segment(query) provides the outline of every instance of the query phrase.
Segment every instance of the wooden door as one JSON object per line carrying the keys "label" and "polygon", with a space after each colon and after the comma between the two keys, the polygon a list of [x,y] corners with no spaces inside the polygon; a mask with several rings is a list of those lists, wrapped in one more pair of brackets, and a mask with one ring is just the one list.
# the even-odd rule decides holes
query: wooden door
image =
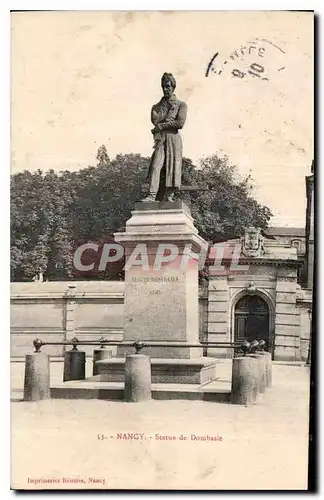
{"label": "wooden door", "polygon": [[257,295],[251,295],[249,294],[240,299],[237,303],[235,308],[234,337],[236,342],[240,342],[247,339],[250,342],[263,339],[266,343],[267,347],[269,346],[269,311],[267,303],[262,298]]}

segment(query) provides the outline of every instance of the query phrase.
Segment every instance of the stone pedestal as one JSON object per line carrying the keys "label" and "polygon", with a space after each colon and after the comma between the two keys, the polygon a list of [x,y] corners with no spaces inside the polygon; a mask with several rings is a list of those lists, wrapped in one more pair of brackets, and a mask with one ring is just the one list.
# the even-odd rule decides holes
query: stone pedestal
{"label": "stone pedestal", "polygon": [[[198,256],[202,250],[207,248],[206,242],[199,236],[188,208],[183,202],[168,202],[138,203],[126,225],[126,232],[115,234],[115,240],[124,246],[126,259],[125,276],[125,291],[124,308],[125,312],[124,329],[124,341],[159,341],[199,343],[198,300]],[[161,347],[146,348],[144,353],[154,358],[198,358],[202,356],[202,348]],[[134,353],[133,349],[120,346],[116,356],[123,356],[128,353]]]}

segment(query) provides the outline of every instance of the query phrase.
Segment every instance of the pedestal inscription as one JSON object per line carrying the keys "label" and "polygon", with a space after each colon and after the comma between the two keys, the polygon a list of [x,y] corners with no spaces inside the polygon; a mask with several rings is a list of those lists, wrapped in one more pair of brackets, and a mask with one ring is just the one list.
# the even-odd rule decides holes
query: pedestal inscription
{"label": "pedestal inscription", "polygon": [[[124,340],[160,341],[198,343],[199,336],[198,309],[198,261],[197,256],[206,243],[198,234],[188,208],[180,202],[164,204],[164,208],[159,208],[159,204],[155,202],[137,205],[132,217],[127,223],[125,233],[115,233],[115,239],[124,245],[126,258],[125,279],[125,302]],[[200,348],[152,347],[144,350],[152,357],[165,358],[181,358],[200,357],[202,353]],[[117,355],[124,355],[130,349],[120,348]],[[152,205],[152,211],[147,205]]]}

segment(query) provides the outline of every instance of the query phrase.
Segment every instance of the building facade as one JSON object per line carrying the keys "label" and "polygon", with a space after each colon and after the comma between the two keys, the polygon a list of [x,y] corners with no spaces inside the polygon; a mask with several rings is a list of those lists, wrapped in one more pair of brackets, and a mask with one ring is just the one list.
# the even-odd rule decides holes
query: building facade
{"label": "building facade", "polygon": [[314,249],[314,206],[315,202],[314,195],[314,160],[311,169],[311,175],[306,176],[306,196],[307,200],[306,213],[306,255],[305,278],[305,285],[307,289],[311,289],[313,287],[314,275],[314,260],[315,256]]}
{"label": "building facade", "polygon": [[[306,189],[307,203],[305,228],[270,228],[264,232],[254,228],[247,229],[242,239],[233,239],[220,243],[209,263],[208,302],[208,340],[219,342],[238,342],[246,340],[264,339],[275,360],[296,361],[306,361],[310,345],[314,259],[314,164],[312,164],[312,174],[306,177]],[[208,349],[208,355],[227,357],[232,356],[231,349],[216,350]],[[222,259],[217,258],[217,253]]]}
{"label": "building facade", "polygon": [[[296,247],[265,238],[258,234],[258,239],[255,244],[259,252],[252,250],[253,255],[248,255],[249,249],[245,248],[247,237],[243,241],[233,240],[222,243],[223,253],[227,253],[220,266],[209,265],[208,300],[208,340],[219,342],[240,342],[244,340],[250,341],[264,339],[275,360],[298,361],[307,360],[310,326],[309,311],[311,307],[311,293],[307,290],[303,290],[298,282],[298,270],[300,266]],[[227,357],[232,356],[231,349],[216,350],[208,349],[208,355]],[[233,255],[236,251],[240,247],[240,257],[233,267]]]}

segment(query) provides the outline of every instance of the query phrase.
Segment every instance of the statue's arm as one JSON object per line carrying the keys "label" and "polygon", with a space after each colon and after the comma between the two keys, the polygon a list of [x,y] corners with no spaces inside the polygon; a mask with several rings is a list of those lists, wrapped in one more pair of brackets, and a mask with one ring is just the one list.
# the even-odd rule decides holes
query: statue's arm
{"label": "statue's arm", "polygon": [[187,105],[183,102],[179,105],[179,110],[176,119],[171,119],[166,122],[160,123],[158,127],[160,131],[161,130],[171,128],[178,129],[176,130],[182,129],[186,121],[187,115]]}
{"label": "statue's arm", "polygon": [[151,110],[151,121],[154,126],[156,126],[159,122],[160,118],[160,114],[156,108],[156,105],[154,105]]}

